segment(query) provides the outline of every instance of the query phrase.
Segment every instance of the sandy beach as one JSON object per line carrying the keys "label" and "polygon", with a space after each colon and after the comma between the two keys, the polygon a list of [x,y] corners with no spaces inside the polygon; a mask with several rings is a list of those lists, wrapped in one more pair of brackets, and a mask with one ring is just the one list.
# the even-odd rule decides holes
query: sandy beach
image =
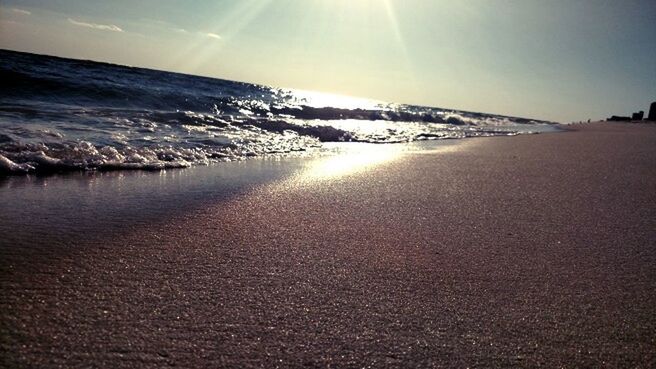
{"label": "sandy beach", "polygon": [[[60,223],[39,212],[44,184],[1,182],[0,199],[22,213],[4,214],[0,235],[0,368],[325,367],[624,367],[647,368],[656,366],[656,124],[597,123],[571,126],[567,132],[460,140],[456,143],[353,160],[348,158],[297,158],[261,165],[256,181],[237,176],[186,187],[169,179],[166,199],[153,189],[158,173],[97,181],[116,184],[116,195],[91,198],[93,180],[79,181],[80,211]],[[124,200],[140,190],[144,202]]]}

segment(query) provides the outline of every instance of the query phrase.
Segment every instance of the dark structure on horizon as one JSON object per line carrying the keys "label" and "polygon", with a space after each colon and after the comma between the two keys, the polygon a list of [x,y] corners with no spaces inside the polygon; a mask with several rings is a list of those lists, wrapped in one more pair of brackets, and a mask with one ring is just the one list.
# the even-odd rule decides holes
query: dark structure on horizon
{"label": "dark structure on horizon", "polygon": [[656,121],[656,102],[652,102],[650,106],[649,114],[648,115],[647,120],[652,121]]}
{"label": "dark structure on horizon", "polygon": [[607,121],[631,121],[631,117],[627,116],[616,116],[614,115],[607,119]]}
{"label": "dark structure on horizon", "polygon": [[[642,121],[644,118],[644,111],[638,111],[640,112],[635,112],[630,116],[618,116],[614,115],[607,119],[607,121]],[[651,103],[649,113],[646,120],[651,121],[656,121],[656,102]]]}

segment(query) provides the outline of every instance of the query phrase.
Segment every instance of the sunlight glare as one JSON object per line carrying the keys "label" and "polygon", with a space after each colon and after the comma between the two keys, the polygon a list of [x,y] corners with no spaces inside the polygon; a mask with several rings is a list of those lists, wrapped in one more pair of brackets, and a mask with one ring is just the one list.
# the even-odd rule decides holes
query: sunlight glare
{"label": "sunlight glare", "polygon": [[[245,0],[240,2],[231,12],[218,17],[215,25],[206,30],[207,35],[216,35],[218,38],[210,36],[212,39],[209,43],[207,38],[197,37],[195,42],[190,43],[187,47],[179,52],[177,57],[173,58],[169,64],[172,69],[180,69],[192,71],[196,71],[200,66],[216,59],[217,55],[234,36],[238,34],[259,16],[268,7],[272,0]],[[221,39],[221,43],[216,41]]]}
{"label": "sunlight glare", "polygon": [[331,156],[317,159],[310,162],[305,169],[296,180],[302,182],[308,182],[331,180],[354,174],[371,169],[376,166],[391,161],[400,157],[404,152],[402,145],[357,144],[358,143],[350,143],[348,149],[335,156]]}
{"label": "sunlight glare", "polygon": [[294,98],[296,103],[316,108],[333,107],[331,108],[350,109],[348,110],[356,109],[373,110],[383,105],[387,105],[383,102],[370,99],[347,96],[322,92],[303,90],[294,89]]}

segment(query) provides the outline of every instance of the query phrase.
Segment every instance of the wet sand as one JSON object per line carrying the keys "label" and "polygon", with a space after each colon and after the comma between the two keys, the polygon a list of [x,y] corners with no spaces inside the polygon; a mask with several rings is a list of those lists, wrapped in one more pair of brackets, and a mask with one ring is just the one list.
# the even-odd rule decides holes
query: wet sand
{"label": "wet sand", "polygon": [[573,126],[569,132],[526,136],[471,139],[437,149],[402,153],[340,172],[349,159],[335,165],[327,158],[310,161],[292,174],[192,209],[172,213],[171,217],[114,228],[100,236],[63,240],[45,230],[32,245],[3,243],[0,276],[0,367],[110,367],[114,368],[223,367],[652,367],[656,366],[656,125],[607,123]]}

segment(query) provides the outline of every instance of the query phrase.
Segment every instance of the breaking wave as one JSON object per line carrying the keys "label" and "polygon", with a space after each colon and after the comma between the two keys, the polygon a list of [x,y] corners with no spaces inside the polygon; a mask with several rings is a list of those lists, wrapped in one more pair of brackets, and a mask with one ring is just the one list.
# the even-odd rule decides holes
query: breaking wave
{"label": "breaking wave", "polygon": [[397,104],[304,91],[284,89],[138,68],[5,51],[1,51],[0,78],[3,82],[0,86],[0,173],[23,173],[52,171],[138,169],[155,170],[242,159],[253,156],[302,152],[320,149],[323,142],[354,142],[391,143],[540,132],[553,129],[549,122],[479,113]]}

